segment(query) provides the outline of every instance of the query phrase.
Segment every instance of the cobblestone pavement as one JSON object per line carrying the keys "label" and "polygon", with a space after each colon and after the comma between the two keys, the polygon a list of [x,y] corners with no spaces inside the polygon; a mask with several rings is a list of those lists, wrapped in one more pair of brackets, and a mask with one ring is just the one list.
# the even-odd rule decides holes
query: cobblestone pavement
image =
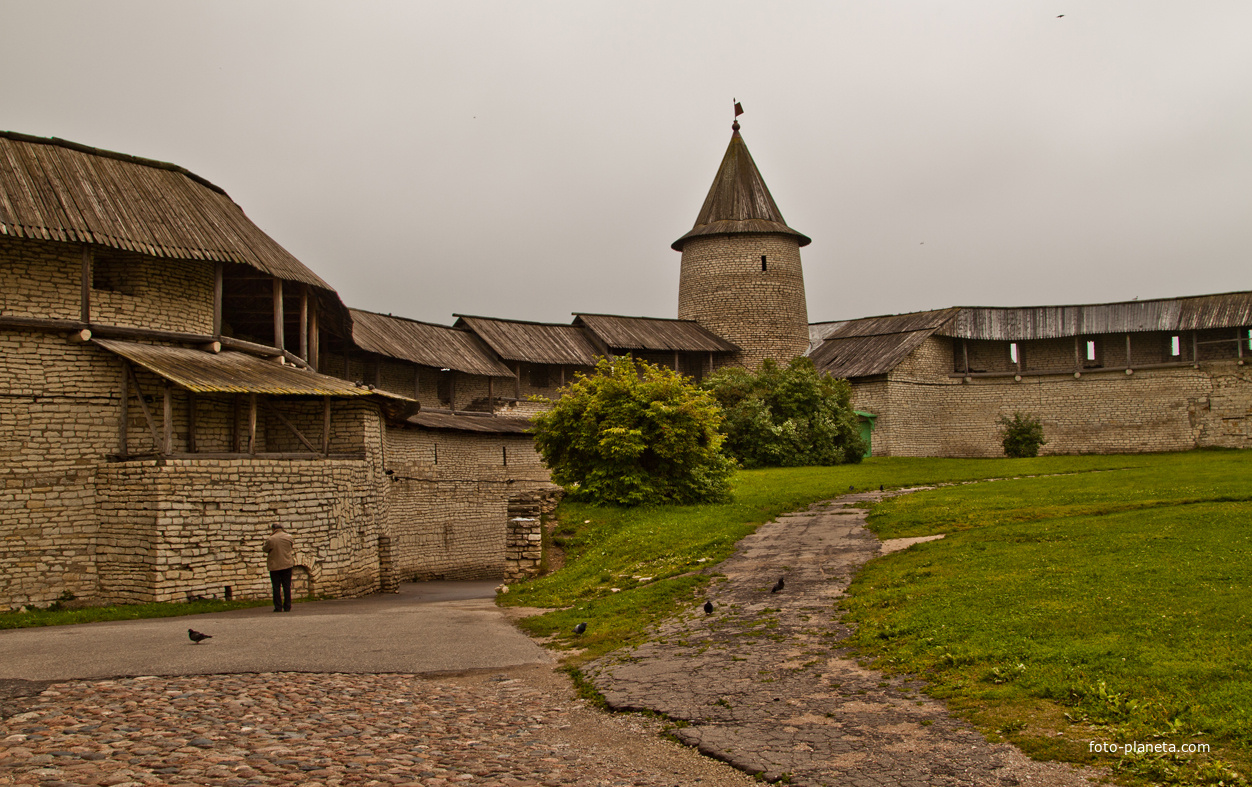
{"label": "cobblestone pavement", "polygon": [[537,665],[457,677],[398,675],[277,673],[137,678],[57,683],[26,699],[23,711],[0,722],[0,785],[108,785],[114,787],[138,785],[303,785],[468,785],[521,787],[525,785],[703,785],[713,787],[752,784],[745,775],[678,745],[658,739],[646,720],[596,713],[571,696],[567,679],[548,666]]}
{"label": "cobblestone pavement", "polygon": [[[1081,772],[1062,765],[1035,763],[1009,745],[991,745],[972,726],[952,718],[941,704],[920,693],[921,685],[862,668],[840,645],[849,632],[834,606],[858,567],[881,552],[882,543],[864,527],[865,510],[849,506],[883,498],[878,492],[848,495],[775,520],[740,542],[737,553],[717,568],[728,578],[709,592],[716,611],[708,616],[698,609],[663,626],[657,639],[623,655],[614,653],[584,670],[614,709],[655,711],[686,724],[675,735],[702,752],[771,781],[785,778],[795,785],[850,785],[857,787],[932,785],[1089,785]],[[784,590],[772,594],[771,588],[779,576],[786,577]]]}

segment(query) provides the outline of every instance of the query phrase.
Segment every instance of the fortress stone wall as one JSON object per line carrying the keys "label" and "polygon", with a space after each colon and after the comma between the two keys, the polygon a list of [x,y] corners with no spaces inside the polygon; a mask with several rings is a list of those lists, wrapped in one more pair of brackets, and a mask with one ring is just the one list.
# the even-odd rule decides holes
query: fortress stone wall
{"label": "fortress stone wall", "polygon": [[[1186,450],[1203,447],[1252,448],[1252,370],[1233,359],[1205,360],[1203,353],[1195,366],[1138,369],[1129,374],[1120,369],[1044,374],[968,378],[952,373],[955,340],[933,335],[887,375],[854,383],[853,406],[879,415],[873,437],[874,456],[1002,457],[998,418],[1019,411],[1041,419],[1047,441],[1041,454],[1103,453]],[[1158,342],[1144,343],[1149,349],[1135,359],[1148,364],[1159,356]],[[1073,363],[1073,339],[1050,343],[1065,346],[1064,359]],[[1023,361],[1032,356],[1030,343],[1023,343]]]}

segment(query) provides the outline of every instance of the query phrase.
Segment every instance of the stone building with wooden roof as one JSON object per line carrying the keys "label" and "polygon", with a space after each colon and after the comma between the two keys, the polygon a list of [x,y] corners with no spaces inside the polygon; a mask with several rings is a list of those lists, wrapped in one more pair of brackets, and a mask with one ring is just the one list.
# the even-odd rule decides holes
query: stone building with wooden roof
{"label": "stone building with wooden roof", "polygon": [[444,371],[487,382],[512,373],[466,332],[349,312],[332,287],[255,226],[221,188],[177,166],[52,139],[0,132],[0,458],[0,604],[13,606],[72,597],[96,602],[181,600],[191,596],[244,597],[269,595],[260,542],[272,522],[285,525],[296,535],[298,586],[308,593],[347,595],[374,592],[416,577],[499,577],[507,572],[508,512],[552,486],[521,424],[421,413],[418,401]]}

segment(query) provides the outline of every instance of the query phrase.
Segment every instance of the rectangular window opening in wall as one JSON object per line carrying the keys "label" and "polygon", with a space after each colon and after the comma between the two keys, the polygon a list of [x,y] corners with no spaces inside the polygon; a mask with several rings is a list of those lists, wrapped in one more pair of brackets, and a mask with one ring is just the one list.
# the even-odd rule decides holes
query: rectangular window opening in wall
{"label": "rectangular window opening in wall", "polygon": [[528,382],[531,388],[543,389],[549,387],[550,383],[549,373],[549,369],[547,365],[539,364],[530,364],[528,367]]}
{"label": "rectangular window opening in wall", "polygon": [[761,271],[766,273],[767,269],[767,255],[761,255]]}
{"label": "rectangular window opening in wall", "polygon": [[1181,343],[1180,336],[1175,335],[1170,338],[1170,355],[1174,357],[1179,357],[1181,354]]}
{"label": "rectangular window opening in wall", "polygon": [[1018,344],[1015,342],[1011,342],[1009,348],[1010,360],[1015,364],[1019,362],[1019,355]]}
{"label": "rectangular window opening in wall", "polygon": [[91,265],[92,289],[99,291],[108,291],[130,296],[137,296],[137,276],[133,273],[133,268],[123,256],[113,252],[98,250],[93,254]]}
{"label": "rectangular window opening in wall", "polygon": [[452,403],[452,377],[454,373],[450,371],[441,371],[437,379],[437,397],[440,403],[451,407]]}
{"label": "rectangular window opening in wall", "polygon": [[1086,341],[1086,361],[1094,361],[1096,358],[1096,345],[1095,341]]}

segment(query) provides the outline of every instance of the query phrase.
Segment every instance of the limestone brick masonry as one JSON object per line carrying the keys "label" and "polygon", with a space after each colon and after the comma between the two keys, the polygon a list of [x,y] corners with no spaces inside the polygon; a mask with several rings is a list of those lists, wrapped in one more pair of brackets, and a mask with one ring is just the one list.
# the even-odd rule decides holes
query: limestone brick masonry
{"label": "limestone brick masonry", "polygon": [[[952,377],[953,339],[931,336],[889,374],[853,384],[853,406],[879,415],[872,442],[875,456],[913,456],[990,457],[1003,455],[997,418],[1019,411],[1040,418],[1047,441],[1041,454],[1104,453],[1187,450],[1199,447],[1252,448],[1252,371],[1234,359],[1202,360],[1194,366],[1126,371],[1086,369],[1077,378],[1073,373],[1039,374],[1018,379],[1011,377]],[[1073,359],[1073,345],[1070,339],[1068,361]]]}
{"label": "limestone brick masonry", "polygon": [[806,302],[798,241],[791,235],[741,233],[731,235],[713,235],[690,238],[683,244],[680,273],[678,318],[696,320],[703,327],[743,348],[743,353],[729,361],[755,370],[766,357],[783,363],[807,351],[809,340]]}

